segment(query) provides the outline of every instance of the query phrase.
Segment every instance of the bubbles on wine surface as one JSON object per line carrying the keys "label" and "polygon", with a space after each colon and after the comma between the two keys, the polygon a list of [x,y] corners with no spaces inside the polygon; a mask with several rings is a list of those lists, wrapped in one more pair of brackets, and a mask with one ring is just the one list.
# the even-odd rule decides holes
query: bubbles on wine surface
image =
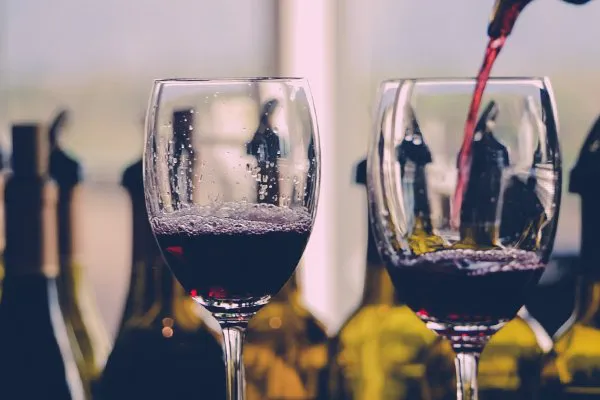
{"label": "bubbles on wine surface", "polygon": [[527,293],[535,286],[542,274],[545,265],[537,253],[515,249],[492,249],[488,250],[456,249],[449,249],[425,254],[409,262],[396,263],[389,268],[390,277],[403,301],[426,323],[429,328],[451,340],[454,348],[463,351],[480,351],[489,337],[517,314],[518,310],[525,302]]}
{"label": "bubbles on wine surface", "polygon": [[302,255],[308,240],[312,226],[312,215],[304,208],[288,208],[267,204],[239,203],[222,203],[206,206],[194,206],[177,211],[156,216],[150,219],[155,236],[167,263],[183,287],[201,304],[213,311],[243,307],[253,312],[284,285],[295,269]]}
{"label": "bubbles on wine surface", "polygon": [[151,218],[151,224],[154,231],[157,235],[177,232],[181,234],[196,235],[207,233],[234,234],[262,234],[270,232],[310,232],[312,225],[312,217],[308,210],[302,207],[294,208],[281,207],[266,203],[227,202],[223,203],[201,206],[194,206],[176,211],[155,216]]}
{"label": "bubbles on wine surface", "polygon": [[461,249],[451,249],[427,253],[419,257],[408,260],[401,260],[394,265],[401,268],[403,267],[416,268],[425,265],[433,267],[437,266],[449,271],[455,270],[460,272],[467,276],[482,276],[490,273],[535,270],[545,266],[538,255],[534,252],[517,249],[501,249],[483,250]]}

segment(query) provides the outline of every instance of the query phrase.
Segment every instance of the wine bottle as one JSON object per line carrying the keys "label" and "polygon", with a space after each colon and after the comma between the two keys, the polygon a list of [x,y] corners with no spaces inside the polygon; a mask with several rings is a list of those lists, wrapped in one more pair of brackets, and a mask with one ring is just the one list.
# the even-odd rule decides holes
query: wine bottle
{"label": "wine bottle", "polygon": [[[340,331],[331,342],[331,361],[330,398],[335,400],[350,399],[439,399],[452,398],[454,391],[454,370],[452,350],[449,344],[429,330],[409,308],[400,302],[378,252],[372,232],[368,229],[366,272],[362,299],[358,308],[343,325]],[[403,149],[400,145],[397,153],[402,161],[405,174],[410,167],[415,179],[415,186],[422,184],[419,168],[431,158],[421,136],[407,134],[407,143]],[[428,233],[431,226],[426,205],[415,208],[415,234],[411,246],[418,250],[429,246]],[[356,167],[355,182],[366,186],[366,160],[362,160]]]}
{"label": "wine bottle", "polygon": [[[494,248],[498,246],[499,230],[496,215],[498,208],[498,202],[501,197],[502,171],[509,165],[507,149],[494,137],[493,130],[498,112],[498,106],[493,100],[488,105],[483,112],[476,126],[472,148],[472,156],[469,182],[461,208],[460,239],[453,247],[463,249],[469,249],[475,246],[479,249],[485,247]],[[481,201],[482,197],[485,201]]]}
{"label": "wine bottle", "polygon": [[526,312],[528,316],[525,320],[534,319],[528,323],[537,336],[544,341],[537,339],[543,352],[540,362],[539,375],[539,394],[535,399],[549,400],[560,399],[564,398],[564,386],[562,382],[567,380],[566,375],[565,361],[556,350],[561,348],[560,342],[565,333],[569,332],[575,321],[572,311],[575,305],[576,279],[576,267],[578,263],[578,258],[570,254],[554,255],[549,262],[539,283],[520,313]]}
{"label": "wine bottle", "polygon": [[126,324],[136,325],[139,321],[149,310],[153,304],[154,300],[153,288],[154,282],[153,263],[162,262],[159,249],[155,245],[155,240],[150,229],[145,204],[143,181],[141,177],[143,173],[142,159],[126,168],[122,175],[121,186],[126,190],[130,200],[132,223],[132,252],[129,288],[121,318],[118,331],[122,331]]}
{"label": "wine bottle", "polygon": [[509,176],[504,189],[500,233],[503,241],[503,245],[524,250],[535,251],[540,247],[539,241],[542,236],[540,233],[548,220],[546,209],[552,209],[552,203],[555,196],[553,183],[557,175],[547,168],[546,156],[542,149],[542,140],[539,141],[535,151],[533,145],[537,138],[535,130],[544,125],[533,104],[531,98],[527,98],[524,103],[522,123],[519,129],[518,161],[515,166],[514,173]]}
{"label": "wine bottle", "polygon": [[58,197],[57,188],[49,179],[48,168],[48,156],[49,150],[47,133],[38,125],[13,125],[12,132],[13,148],[12,173],[8,178],[5,191],[6,225],[5,276],[2,300],[0,306],[0,397],[8,399],[37,399],[76,400],[88,398],[87,386],[82,379],[75,361],[79,349],[71,346],[59,302],[56,281],[59,274],[56,210]]}
{"label": "wine bottle", "polygon": [[294,274],[276,296],[252,318],[247,328],[244,352],[244,358],[247,400],[283,399],[327,399],[328,337],[324,326],[307,310],[302,301],[297,274]]}
{"label": "wine bottle", "polygon": [[109,340],[97,307],[94,294],[86,279],[85,272],[78,258],[76,223],[76,204],[78,196],[81,191],[80,178],[80,166],[78,162],[62,149],[58,142],[62,127],[67,123],[68,113],[62,110],[55,119],[49,131],[50,145],[49,171],[52,178],[58,185],[58,211],[57,215],[60,275],[57,281],[58,293],[62,311],[67,323],[68,330],[72,332],[71,339],[75,340],[81,351],[82,358],[77,360],[81,374],[90,381],[94,393],[96,382],[100,375],[110,351],[111,344]]}
{"label": "wine bottle", "polygon": [[[506,37],[510,35],[517,19],[522,10],[533,0],[496,0],[490,19],[488,27],[488,37],[493,38]],[[564,2],[577,5],[587,4],[591,0],[563,0]]]}
{"label": "wine bottle", "polygon": [[[195,169],[195,151],[192,142],[192,138],[191,131],[194,126],[194,109],[181,109],[173,112],[172,116],[173,126],[173,131],[178,133],[173,135],[173,159],[182,160],[186,159],[186,162],[179,162],[173,165],[173,173],[172,175],[174,180],[173,187],[178,187],[181,180],[184,185],[193,183],[193,172]],[[180,202],[178,191],[173,191],[172,195],[173,201],[176,204]],[[194,191],[190,190],[187,194],[187,201],[191,203]],[[184,159],[182,155],[186,156]]]}
{"label": "wine bottle", "polygon": [[[4,253],[5,243],[4,231],[5,219],[5,211],[4,202],[0,200],[0,254]],[[3,148],[0,147],[0,198],[4,198],[5,176],[5,163],[6,157]],[[0,255],[0,299],[2,294],[2,284],[4,277],[4,259]]]}
{"label": "wine bottle", "polygon": [[600,219],[598,204],[600,197],[600,189],[594,184],[600,176],[600,117],[595,123],[585,141],[575,166],[570,175],[569,191],[580,195],[581,207],[581,244],[575,305],[572,316],[570,330],[563,329],[562,336],[556,339],[555,350],[557,357],[556,365],[560,368],[564,399],[591,399],[600,397],[600,253],[596,240],[596,232]]}
{"label": "wine bottle", "polygon": [[[247,154],[255,157],[257,165],[257,202],[278,205],[280,200],[279,195],[279,174],[278,159],[285,156],[283,153],[284,148],[281,144],[279,136],[273,127],[270,119],[278,104],[277,99],[273,99],[266,102],[263,106],[260,116],[258,129],[254,134],[251,141],[247,145]],[[313,146],[309,146],[309,151],[312,147]],[[314,159],[314,157],[308,159]]]}
{"label": "wine bottle", "polygon": [[412,227],[408,240],[411,249],[416,255],[440,249],[445,245],[442,238],[434,234],[431,220],[425,169],[428,164],[432,162],[431,152],[425,142],[413,109],[409,106],[406,111],[410,114],[411,126],[406,128],[404,139],[397,149],[397,154],[402,178],[404,201],[407,209],[413,209],[412,220],[408,222]]}
{"label": "wine bottle", "polygon": [[[298,281],[296,272],[279,292],[251,319],[247,329],[244,350],[244,359],[247,396],[247,400],[282,399],[327,399],[326,389],[328,356],[327,351],[328,336],[325,328],[304,305],[301,298],[301,287]],[[280,187],[279,158],[285,156],[286,147],[271,123],[270,117],[278,105],[278,101],[272,98],[263,105],[258,128],[246,148],[248,155],[255,157],[257,174],[256,195],[257,202],[278,205],[282,202]],[[307,149],[308,159],[314,158],[314,148],[311,142]]]}
{"label": "wine bottle", "polygon": [[134,246],[138,246],[134,252],[134,266],[137,276],[131,280],[129,290],[129,307],[102,376],[100,386],[100,398],[104,400],[133,399],[196,398],[225,399],[225,374],[222,349],[215,332],[211,330],[200,316],[197,304],[185,293],[164,262],[153,238],[144,203],[142,159],[128,167],[123,176],[123,182],[131,196],[133,221]]}
{"label": "wine bottle", "polygon": [[537,336],[526,321],[517,316],[496,333],[490,340],[480,358],[478,380],[481,397],[489,400],[498,399],[520,399],[525,400],[540,399],[540,373],[544,353],[540,347]]}

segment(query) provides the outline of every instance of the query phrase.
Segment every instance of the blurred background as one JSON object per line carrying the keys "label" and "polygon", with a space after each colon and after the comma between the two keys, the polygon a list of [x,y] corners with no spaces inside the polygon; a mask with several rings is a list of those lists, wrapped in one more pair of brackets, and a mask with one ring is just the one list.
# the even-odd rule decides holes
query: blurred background
{"label": "blurred background", "polygon": [[[366,154],[375,94],[380,81],[387,78],[441,76],[475,76],[487,41],[486,28],[494,0],[458,0],[439,2],[396,0],[329,0],[170,0],[143,0],[90,2],[71,0],[4,0],[0,2],[0,140],[4,153],[10,153],[10,125],[25,121],[50,121],[60,109],[69,109],[70,117],[59,140],[63,148],[84,165],[85,191],[78,204],[82,218],[78,219],[80,258],[95,289],[100,310],[112,336],[116,331],[128,285],[131,255],[131,211],[126,192],[119,184],[123,170],[140,157],[143,136],[142,123],[153,79],[172,77],[229,77],[291,75],[308,77],[313,92],[323,144],[323,180],[318,223],[306,255],[302,274],[305,299],[312,312],[334,333],[358,303],[361,294],[366,246],[366,200],[363,188],[353,183],[353,168]],[[558,105],[566,181],[584,138],[600,111],[600,54],[598,50],[600,2],[592,2],[581,9],[553,0],[540,0],[527,7],[501,55],[492,75],[550,76]],[[579,199],[565,192],[556,253],[576,253],[579,248]]]}

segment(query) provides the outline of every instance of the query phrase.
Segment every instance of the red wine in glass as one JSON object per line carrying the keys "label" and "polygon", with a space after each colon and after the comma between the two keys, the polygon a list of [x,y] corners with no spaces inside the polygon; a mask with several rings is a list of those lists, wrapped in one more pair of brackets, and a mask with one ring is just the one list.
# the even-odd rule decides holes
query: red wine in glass
{"label": "red wine in glass", "polygon": [[473,336],[473,340],[463,337],[460,342],[460,350],[481,351],[483,343],[479,336],[490,336],[502,325],[514,317],[525,300],[525,296],[532,283],[539,279],[545,266],[536,253],[520,250],[495,249],[484,251],[459,249],[440,251],[426,254],[410,262],[401,261],[388,268],[392,280],[403,300],[430,328],[444,336],[457,325],[464,326],[478,326],[478,329],[469,329],[459,334],[466,336]]}
{"label": "red wine in glass", "polygon": [[279,291],[293,273],[304,251],[312,225],[310,215],[304,208],[288,209],[267,204],[243,203],[226,203],[221,206],[222,216],[213,212],[209,215],[203,215],[202,208],[196,208],[192,213],[184,211],[175,212],[166,216],[153,218],[151,222],[159,245],[166,260],[181,284],[194,298],[210,310],[212,303],[246,300],[250,303],[266,299]]}

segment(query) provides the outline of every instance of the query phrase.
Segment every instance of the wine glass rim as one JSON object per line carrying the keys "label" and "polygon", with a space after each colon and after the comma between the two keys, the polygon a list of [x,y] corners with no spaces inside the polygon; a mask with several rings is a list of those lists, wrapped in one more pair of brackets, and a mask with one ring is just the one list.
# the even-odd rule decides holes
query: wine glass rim
{"label": "wine glass rim", "polygon": [[259,77],[236,77],[226,78],[228,77],[220,78],[192,78],[188,77],[172,78],[163,78],[154,80],[154,84],[161,84],[194,83],[219,84],[252,83],[281,82],[304,81],[304,77],[271,76],[261,76]]}
{"label": "wine glass rim", "polygon": [[[478,77],[419,77],[413,78],[407,77],[405,78],[391,78],[383,80],[381,83],[391,83],[408,81],[412,81],[416,83],[449,83],[472,82],[476,82]],[[488,82],[519,82],[517,81],[531,82],[535,81],[540,82],[544,82],[550,78],[547,76],[492,76],[488,78]]]}

